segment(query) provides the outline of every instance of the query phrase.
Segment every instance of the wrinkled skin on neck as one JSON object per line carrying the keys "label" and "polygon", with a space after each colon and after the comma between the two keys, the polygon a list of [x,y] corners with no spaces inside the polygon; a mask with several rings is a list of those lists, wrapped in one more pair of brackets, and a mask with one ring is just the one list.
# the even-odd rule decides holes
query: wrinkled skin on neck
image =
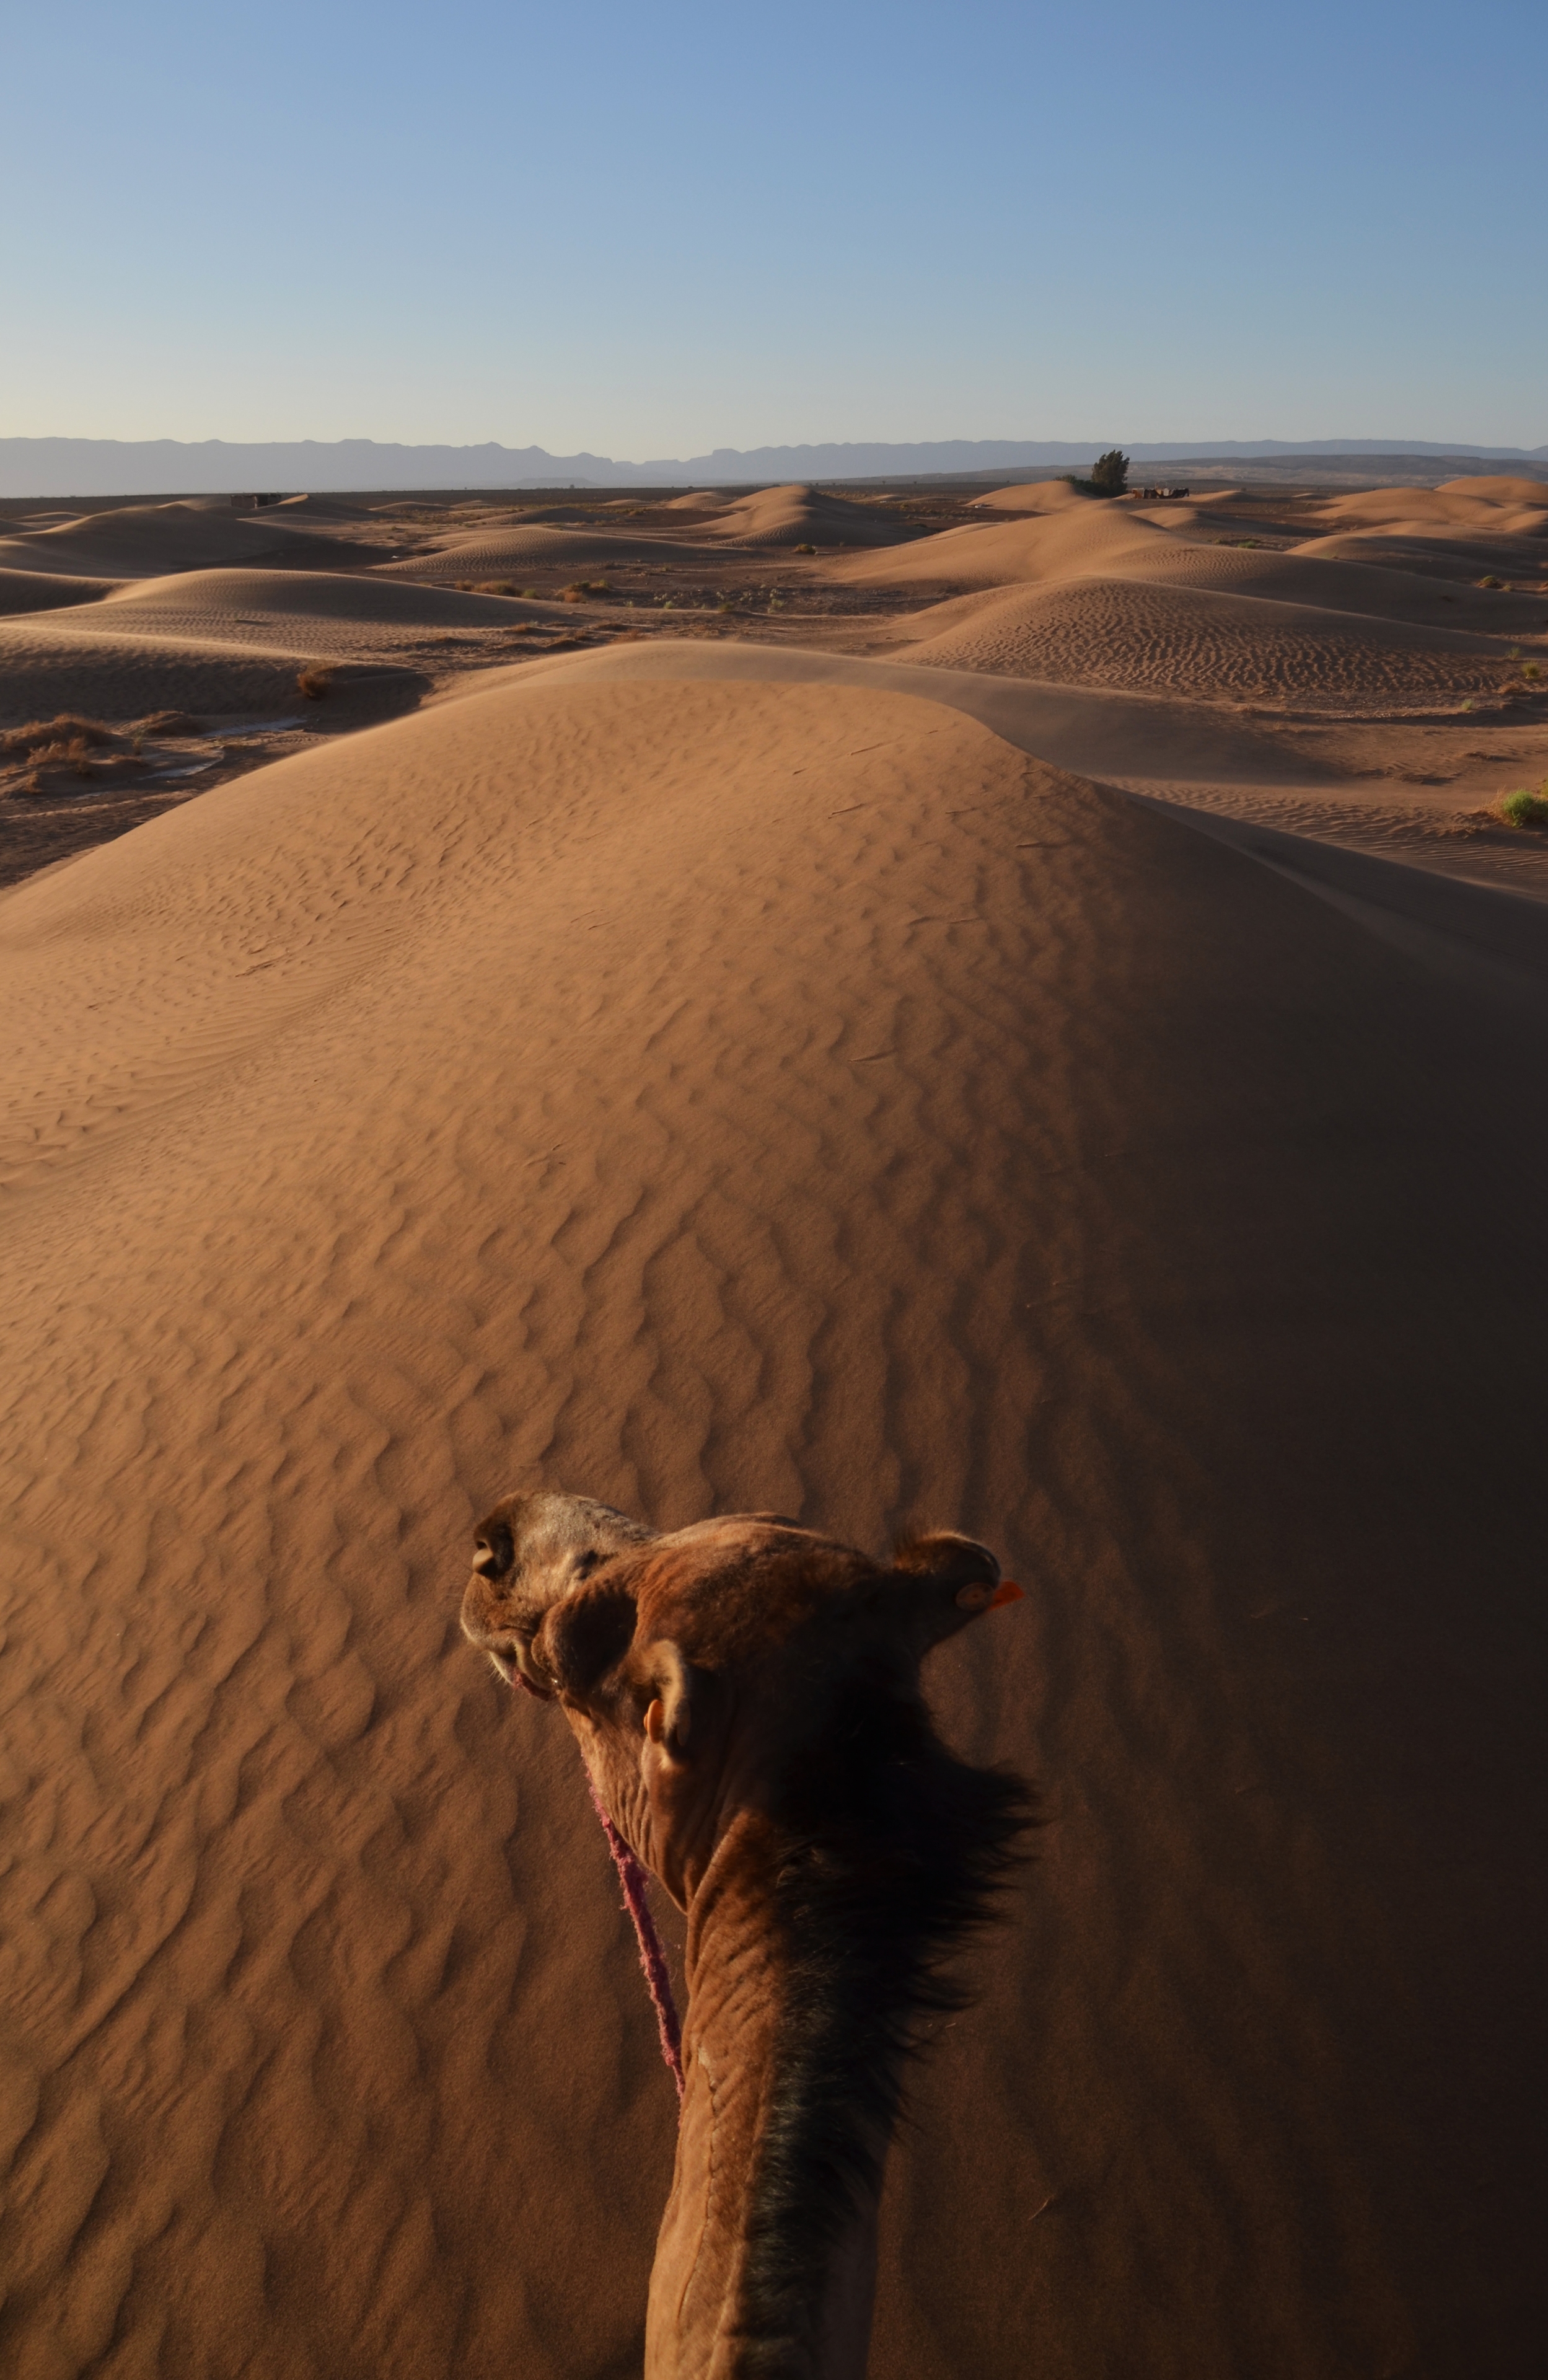
{"label": "wrinkled skin on neck", "polygon": [[[918,1539],[887,1566],[772,1515],[737,1516],[661,1535],[591,1500],[540,1493],[507,1498],[479,1528],[462,1625],[508,1682],[561,1706],[613,1825],[689,1919],[683,2112],[676,2170],[653,2274],[646,2345],[649,2380],[862,2380],[874,2284],[876,2208],[909,2013],[945,2002],[929,1978],[934,1953],[975,1920],[1026,1815],[1015,1782],[956,1764],[934,1738],[917,1687],[923,1655],[1009,1595],[988,1549],[947,1533]],[[916,1798],[891,1810],[895,1775]],[[913,1929],[900,1911],[911,1898],[925,1913]],[[935,1802],[949,1806],[943,1828],[931,1829]],[[823,1946],[820,1983],[807,1952]]]}

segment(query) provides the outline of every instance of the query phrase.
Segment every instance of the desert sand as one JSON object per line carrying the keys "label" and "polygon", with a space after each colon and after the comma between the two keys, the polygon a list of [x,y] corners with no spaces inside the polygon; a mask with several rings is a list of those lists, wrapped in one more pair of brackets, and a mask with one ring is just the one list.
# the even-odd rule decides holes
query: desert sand
{"label": "desert sand", "polygon": [[[1491,481],[1441,492],[1457,512],[1309,504],[1009,507],[943,526],[900,500],[871,551],[766,553],[725,502],[632,511],[613,533],[640,578],[564,602],[604,533],[585,523],[359,516],[360,568],[252,563],[152,520],[75,541],[112,591],[0,622],[0,728],[53,702],[212,755],[200,793],[148,774],[132,820],[92,781],[0,797],[21,873],[0,897],[7,1560],[4,1594],[3,2359],[7,2374],[265,2380],[623,2380],[639,2369],[647,2273],[671,2170],[674,2105],[606,1853],[565,1732],[482,1670],[455,1630],[473,1520],[510,1487],[582,1488],[672,1527],[712,1512],[772,1507],[877,1550],[911,1524],[958,1525],[995,1545],[1028,1599],[937,1655],[931,1691],[950,1741],[1037,1778],[1050,1815],[1004,1928],[973,1955],[978,2003],[937,2031],[889,2173],[875,2379],[1524,2380],[1541,2359],[1542,1584],[1548,882],[1542,840],[1481,814],[1499,787],[1548,774],[1548,719],[1518,657],[1548,652],[1548,510]],[[1444,553],[1481,534],[1514,565],[1469,575],[1391,558],[1409,535]],[[537,597],[457,591],[518,557]],[[759,517],[817,519],[803,491],[775,491]],[[339,689],[308,703],[297,672],[327,664]]]}

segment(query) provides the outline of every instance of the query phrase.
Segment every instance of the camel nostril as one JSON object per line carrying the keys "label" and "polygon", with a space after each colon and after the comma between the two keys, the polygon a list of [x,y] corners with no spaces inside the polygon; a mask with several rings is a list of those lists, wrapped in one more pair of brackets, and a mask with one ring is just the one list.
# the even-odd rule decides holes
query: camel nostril
{"label": "camel nostril", "polygon": [[479,1527],[476,1534],[472,1568],[476,1574],[495,1581],[503,1581],[514,1567],[514,1546],[510,1531],[502,1524],[491,1521]]}

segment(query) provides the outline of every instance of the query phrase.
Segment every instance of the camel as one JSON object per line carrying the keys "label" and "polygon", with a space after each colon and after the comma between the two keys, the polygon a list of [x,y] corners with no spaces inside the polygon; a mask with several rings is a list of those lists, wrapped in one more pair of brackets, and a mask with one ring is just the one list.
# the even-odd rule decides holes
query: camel
{"label": "camel", "polygon": [[663,1535],[591,1499],[538,1491],[506,1498],[478,1529],[462,1626],[508,1682],[559,1704],[577,1739],[595,1798],[624,1845],[688,1916],[683,2095],[674,2177],[650,2279],[646,2330],[645,2380],[863,2380],[872,2322],[879,2189],[918,2015],[965,2004],[942,1961],[989,1913],[1034,1815],[1029,1789],[1015,1776],[958,1761],[937,1737],[918,1685],[923,1656],[987,1611],[1020,1596],[987,1548],[952,1532],[922,1536],[901,1547],[889,1566],[771,1513],[714,1519]]}

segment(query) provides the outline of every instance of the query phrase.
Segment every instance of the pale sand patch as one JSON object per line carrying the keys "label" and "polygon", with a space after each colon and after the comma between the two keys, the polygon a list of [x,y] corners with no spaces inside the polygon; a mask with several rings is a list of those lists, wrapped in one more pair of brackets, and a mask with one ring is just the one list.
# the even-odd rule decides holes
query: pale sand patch
{"label": "pale sand patch", "polygon": [[[6,2132],[18,2226],[3,2338],[22,2380],[91,2370],[566,2380],[636,2370],[646,2270],[670,2167],[671,2095],[569,1742],[478,1671],[454,1632],[468,1524],[509,1483],[563,1481],[673,1521],[767,1503],[879,1546],[902,1519],[944,1518],[990,1537],[1032,1591],[1003,1626],[943,1656],[934,1687],[955,1740],[1041,1774],[1055,1815],[1012,1930],[979,1955],[982,2005],[941,2033],[889,2191],[875,2372],[910,2380],[1114,2372],[1276,2380],[1360,2371],[1524,2372],[1534,2350],[1536,1922],[1521,1890],[1540,1820],[1542,1234],[1513,1228],[1545,1177],[1542,917],[1463,889],[1409,948],[1252,859],[1029,760],[957,710],[864,685],[795,683],[788,654],[671,656],[635,652],[532,672],[223,789],[0,902],[6,1196],[6,1451],[19,1559],[6,1591]],[[1041,706],[1045,727],[1167,707],[916,672],[952,698]],[[1512,920],[1512,980],[1441,964],[1472,903]]]}

